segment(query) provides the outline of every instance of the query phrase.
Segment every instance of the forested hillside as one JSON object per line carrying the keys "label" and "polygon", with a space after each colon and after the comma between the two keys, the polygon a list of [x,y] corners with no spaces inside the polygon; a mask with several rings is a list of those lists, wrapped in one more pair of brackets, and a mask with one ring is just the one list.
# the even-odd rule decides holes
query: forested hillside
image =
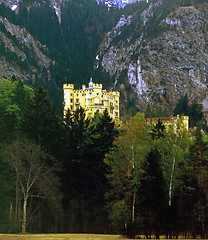
{"label": "forested hillside", "polygon": [[147,238],[164,236],[168,238],[183,236],[194,238],[198,237],[207,238],[208,234],[208,180],[207,167],[208,135],[200,129],[203,125],[201,109],[198,104],[189,105],[187,96],[183,97],[178,103],[175,109],[176,114],[190,114],[190,123],[194,128],[188,132],[180,118],[167,128],[160,117],[156,125],[147,125],[143,115],[138,113],[125,121],[118,130],[106,110],[103,114],[97,113],[93,119],[86,118],[84,109],[80,108],[73,112],[68,111],[65,117],[61,118],[49,100],[46,91],[40,86],[34,89],[25,85],[13,77],[11,80],[0,79],[0,200],[0,232],[5,233],[21,232],[44,233],[58,232],[71,233],[117,233],[133,239],[139,235]]}
{"label": "forested hillside", "polygon": [[[40,83],[47,88],[54,103],[59,106],[59,110],[62,111],[62,83],[74,83],[77,88],[80,88],[83,83],[87,84],[90,78],[93,74],[93,67],[97,49],[106,32],[112,29],[120,17],[120,12],[118,8],[111,8],[109,11],[107,6],[103,3],[98,4],[93,0],[85,1],[81,0],[73,1],[64,1],[61,5],[61,18],[59,19],[57,14],[50,1],[37,1],[23,0],[19,2],[18,13],[14,12],[3,4],[0,4],[0,29],[1,33],[0,40],[1,44],[0,61],[1,77],[4,76],[9,78],[14,75],[28,83],[36,86]],[[99,82],[103,82],[105,86],[111,86],[112,82],[111,78],[106,74],[100,74],[97,79]]]}
{"label": "forested hillside", "polygon": [[[2,1],[0,5],[0,76],[10,78],[14,75],[25,82],[36,86],[40,83],[47,89],[52,100],[62,113],[62,84],[66,82],[74,83],[76,88],[80,88],[82,84],[89,82],[89,77],[93,76],[94,82],[103,83],[105,89],[115,89],[121,91],[121,114],[134,113],[139,110],[144,112],[150,103],[156,103],[165,107],[171,114],[179,98],[187,93],[191,103],[195,100],[199,103],[206,101],[207,69],[207,4],[205,0],[192,0],[188,1],[180,0],[175,1],[165,0],[137,1],[119,9],[115,5],[110,8],[103,3],[92,0],[63,1],[53,0],[44,1],[40,0],[32,1],[28,0],[12,1]],[[203,104],[206,108],[202,111],[207,112],[207,104]]]}

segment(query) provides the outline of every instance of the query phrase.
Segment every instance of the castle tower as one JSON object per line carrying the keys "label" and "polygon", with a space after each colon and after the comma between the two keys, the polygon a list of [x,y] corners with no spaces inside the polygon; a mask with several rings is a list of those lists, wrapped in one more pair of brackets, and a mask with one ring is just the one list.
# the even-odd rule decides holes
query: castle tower
{"label": "castle tower", "polygon": [[74,110],[74,85],[72,84],[65,84],[63,85],[64,97],[64,103],[63,101],[64,107],[64,116],[68,108],[71,110]]}

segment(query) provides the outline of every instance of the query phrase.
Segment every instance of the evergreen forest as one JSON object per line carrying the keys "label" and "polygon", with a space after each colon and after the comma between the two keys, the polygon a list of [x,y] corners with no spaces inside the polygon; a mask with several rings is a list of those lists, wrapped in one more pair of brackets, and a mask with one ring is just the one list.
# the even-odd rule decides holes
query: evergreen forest
{"label": "evergreen forest", "polygon": [[[84,109],[80,108],[73,112],[68,111],[66,115],[62,117],[49,99],[47,91],[40,85],[35,88],[25,85],[14,77],[9,80],[4,78],[0,80],[0,199],[0,232],[5,233],[23,232],[38,233],[117,233],[130,238],[135,238],[139,236],[149,238],[153,237],[158,239],[162,236],[169,238],[176,238],[180,236],[187,238],[208,238],[208,174],[207,170],[208,160],[208,138],[202,120],[200,107],[195,103],[189,104],[186,96],[180,99],[173,113],[182,115],[190,113],[191,131],[184,130],[181,119],[167,129],[160,118],[155,126],[146,124],[145,118],[139,113],[133,116],[127,116],[119,128],[115,124],[106,111],[102,114],[98,113],[91,119],[86,118]],[[154,114],[149,107],[149,115]]]}

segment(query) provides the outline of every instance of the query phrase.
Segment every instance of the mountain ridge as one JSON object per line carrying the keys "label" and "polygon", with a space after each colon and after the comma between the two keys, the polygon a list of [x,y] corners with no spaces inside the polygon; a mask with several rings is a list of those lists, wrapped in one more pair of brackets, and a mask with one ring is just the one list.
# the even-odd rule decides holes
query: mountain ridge
{"label": "mountain ridge", "polygon": [[[206,16],[208,4],[204,3],[203,7],[198,6],[198,9],[192,6],[180,7],[170,14],[160,22],[158,32],[153,39],[152,36],[148,39],[148,33],[143,30],[148,22],[152,17],[153,9],[161,7],[164,2],[160,0],[152,4],[149,8],[142,11],[140,21],[140,33],[136,38],[134,28],[132,22],[135,15],[123,16],[124,22],[118,27],[113,29],[108,35],[104,42],[112,42],[108,45],[102,44],[103,47],[98,54],[100,61],[98,65],[113,76],[115,76],[115,84],[119,85],[120,77],[124,74],[123,81],[118,87],[122,92],[126,85],[131,85],[134,91],[132,98],[136,99],[138,108],[144,111],[149,102],[159,102],[172,110],[179,99],[183,94],[187,93],[191,101],[196,100],[201,103],[206,98],[207,78],[208,67],[207,60],[207,41],[206,32],[207,20]],[[125,39],[119,36],[125,31],[120,28],[125,28],[128,34]],[[150,15],[150,19],[146,18]],[[132,31],[127,30],[132,28]],[[192,23],[190,26],[190,19]]]}
{"label": "mountain ridge", "polygon": [[[60,2],[61,18],[57,15],[56,9],[48,4],[44,4],[28,7],[30,0],[23,0],[19,2],[20,9],[16,12],[4,7],[4,4],[0,4],[0,46],[1,50],[0,57],[0,75],[9,78],[14,75],[30,84],[36,85],[40,83],[47,88],[54,103],[59,106],[60,112],[62,108],[62,83],[74,83],[76,88],[89,82],[89,78],[93,76],[94,82],[103,83],[104,87],[109,90],[115,89],[121,91],[121,109],[123,113],[130,108],[144,112],[149,103],[159,103],[172,111],[179,98],[187,92],[190,101],[196,100],[201,103],[206,102],[207,75],[208,71],[207,52],[207,2],[200,0],[190,0],[184,5],[182,0],[174,2],[167,0],[153,0],[149,2],[142,1],[129,4],[123,8],[110,8],[103,3],[98,4],[93,0],[87,1],[81,0]],[[9,1],[14,5],[17,1]]]}

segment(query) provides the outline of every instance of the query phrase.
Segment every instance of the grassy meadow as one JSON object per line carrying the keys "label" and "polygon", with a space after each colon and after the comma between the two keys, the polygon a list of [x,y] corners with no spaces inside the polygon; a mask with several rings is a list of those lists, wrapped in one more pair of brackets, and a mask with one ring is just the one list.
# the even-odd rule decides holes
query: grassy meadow
{"label": "grassy meadow", "polygon": [[0,234],[0,240],[125,240],[125,239],[118,235],[112,235],[94,234]]}
{"label": "grassy meadow", "polygon": [[[127,240],[127,238],[123,238],[122,236],[116,235],[95,234],[0,234],[0,240]],[[165,237],[161,237],[161,239],[165,240]],[[181,240],[185,238],[182,237],[181,238],[177,238]],[[142,238],[145,239],[145,238],[146,237]],[[154,238],[155,237],[151,238],[154,239]],[[196,238],[199,239],[201,238]]]}
{"label": "grassy meadow", "polygon": [[[123,238],[122,236],[116,235],[95,234],[0,234],[0,240],[127,240],[127,238]],[[161,239],[165,240],[165,236],[161,236]],[[182,237],[177,238],[181,240],[183,239],[186,240]],[[145,236],[144,238],[142,237],[141,239],[145,239]],[[151,238],[154,239],[154,238],[155,237]],[[199,239],[201,238],[196,238]]]}

